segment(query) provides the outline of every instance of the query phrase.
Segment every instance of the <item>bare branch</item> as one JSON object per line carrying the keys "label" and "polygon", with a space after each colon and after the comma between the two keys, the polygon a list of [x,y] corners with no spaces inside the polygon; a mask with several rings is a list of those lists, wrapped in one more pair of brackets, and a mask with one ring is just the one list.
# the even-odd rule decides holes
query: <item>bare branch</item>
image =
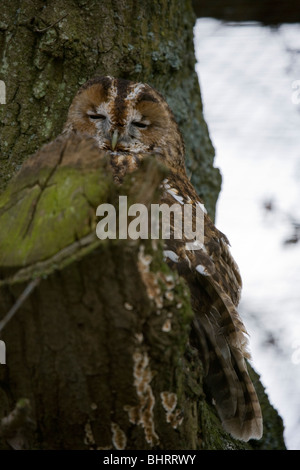
{"label": "bare branch", "polygon": [[16,434],[20,428],[24,425],[29,415],[30,409],[30,401],[27,399],[20,399],[11,413],[3,418],[0,423],[0,437],[9,438]]}
{"label": "bare branch", "polygon": [[59,19],[55,22],[49,26],[42,29],[35,29],[34,31],[38,33],[43,33],[45,32],[57,24],[68,16],[68,13],[64,15]]}
{"label": "bare branch", "polygon": [[37,279],[32,280],[27,286],[13,306],[6,315],[0,322],[0,332],[3,330],[6,325],[16,313],[17,311],[28,297],[35,288],[39,283],[41,279],[39,278],[35,278]]}

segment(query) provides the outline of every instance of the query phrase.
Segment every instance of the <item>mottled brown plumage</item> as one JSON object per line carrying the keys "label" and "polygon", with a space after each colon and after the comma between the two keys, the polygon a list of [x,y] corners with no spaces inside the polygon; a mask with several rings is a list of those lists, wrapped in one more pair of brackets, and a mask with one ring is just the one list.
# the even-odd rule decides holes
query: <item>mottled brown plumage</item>
{"label": "mottled brown plumage", "polygon": [[207,214],[203,204],[186,175],[184,159],[184,143],[173,114],[161,94],[148,85],[109,77],[98,77],[87,82],[76,95],[70,108],[64,133],[76,132],[91,135],[96,139],[100,148],[106,150],[110,157],[116,181],[121,182],[126,172],[135,170],[145,155],[160,159],[169,168],[169,175],[163,183],[163,192],[161,202],[170,206],[175,203],[191,205],[195,214],[197,204],[204,213],[204,240],[193,249],[187,249],[187,238],[175,239],[171,237],[166,243],[165,255],[169,264],[185,278],[190,288],[192,304],[195,314],[191,341],[199,350],[206,374],[206,384],[214,400],[223,425],[233,436],[246,441],[251,438],[259,439],[262,434],[262,420],[260,407],[255,390],[248,374],[245,359],[250,357],[247,348],[247,333],[236,309],[240,298],[241,280],[239,270],[230,253],[228,239],[214,225]]}

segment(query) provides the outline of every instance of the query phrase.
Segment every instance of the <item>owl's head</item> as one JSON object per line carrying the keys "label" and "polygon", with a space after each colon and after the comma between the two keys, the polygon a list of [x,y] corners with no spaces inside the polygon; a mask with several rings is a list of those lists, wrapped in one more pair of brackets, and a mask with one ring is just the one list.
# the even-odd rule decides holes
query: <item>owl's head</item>
{"label": "owl's head", "polygon": [[80,88],[71,105],[69,111],[65,131],[73,131],[94,136],[100,148],[114,154],[158,154],[167,165],[175,168],[184,167],[184,146],[182,137],[172,112],[161,94],[147,84],[138,83],[106,76],[91,79]]}

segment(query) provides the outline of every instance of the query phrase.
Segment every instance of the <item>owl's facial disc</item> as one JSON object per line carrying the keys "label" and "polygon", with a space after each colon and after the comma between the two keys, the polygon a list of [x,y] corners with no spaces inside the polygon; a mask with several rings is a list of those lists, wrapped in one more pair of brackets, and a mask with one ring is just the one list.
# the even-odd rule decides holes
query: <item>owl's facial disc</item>
{"label": "owl's facial disc", "polygon": [[150,126],[150,121],[135,109],[127,116],[127,119],[122,121],[116,120],[110,111],[106,103],[101,103],[98,107],[87,111],[87,115],[90,121],[95,127],[95,133],[98,138],[97,140],[103,149],[115,151],[124,151],[139,152],[146,149],[142,143],[143,139],[143,132]]}
{"label": "owl's facial disc", "polygon": [[170,166],[184,169],[184,144],[179,130],[173,115],[167,104],[160,94],[148,85],[110,77],[99,77],[93,79],[82,87],[74,99],[69,111],[68,120],[65,126],[65,132],[75,131],[92,136],[97,142],[99,148],[110,153],[115,153],[130,157],[131,154],[140,155],[156,155],[163,159]]}

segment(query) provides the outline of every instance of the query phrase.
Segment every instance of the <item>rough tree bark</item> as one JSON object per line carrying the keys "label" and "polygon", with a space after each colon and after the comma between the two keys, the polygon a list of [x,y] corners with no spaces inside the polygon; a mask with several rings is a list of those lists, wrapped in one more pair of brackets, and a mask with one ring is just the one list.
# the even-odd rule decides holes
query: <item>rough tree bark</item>
{"label": "rough tree bark", "polygon": [[[183,130],[187,146],[188,167],[192,172],[193,181],[206,202],[212,215],[220,183],[219,172],[213,168],[213,150],[202,113],[201,97],[195,72],[192,33],[194,18],[190,1],[168,0],[144,1],[54,1],[47,5],[40,1],[3,1],[0,25],[0,77],[7,85],[7,105],[1,105],[0,143],[1,147],[0,250],[0,321],[28,286],[35,282],[36,288],[0,334],[7,347],[7,365],[0,368],[0,448],[85,449],[219,449],[284,448],[281,420],[268,402],[257,377],[255,379],[267,418],[264,437],[259,443],[242,443],[231,438],[221,427],[213,407],[206,399],[202,386],[201,360],[187,342],[192,314],[187,286],[163,261],[160,242],[120,240],[99,241],[95,233],[95,208],[102,202],[117,203],[119,194],[127,194],[129,201],[150,204],[158,200],[158,188],[166,170],[153,161],[147,161],[138,172],[128,176],[120,189],[114,185],[106,159],[90,140],[72,139],[68,142],[58,139],[28,159],[29,155],[60,133],[70,102],[79,85],[96,73],[108,74],[148,82],[165,94]],[[22,170],[11,180],[25,160]]]}

